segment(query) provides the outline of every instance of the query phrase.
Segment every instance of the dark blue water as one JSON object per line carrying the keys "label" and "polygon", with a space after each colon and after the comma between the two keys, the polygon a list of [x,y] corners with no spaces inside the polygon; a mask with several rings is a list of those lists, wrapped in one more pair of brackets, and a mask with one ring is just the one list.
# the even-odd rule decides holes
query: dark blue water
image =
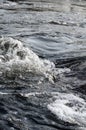
{"label": "dark blue water", "polygon": [[0,130],[86,130],[86,1],[84,0],[45,0],[24,0],[26,1],[18,0],[1,0],[0,3]]}

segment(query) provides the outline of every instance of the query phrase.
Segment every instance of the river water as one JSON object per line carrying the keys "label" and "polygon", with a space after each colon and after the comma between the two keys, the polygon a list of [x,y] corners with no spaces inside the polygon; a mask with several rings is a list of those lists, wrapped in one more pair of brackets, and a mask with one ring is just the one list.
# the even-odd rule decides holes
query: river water
{"label": "river water", "polygon": [[0,0],[0,130],[86,130],[86,68],[86,0],[23,0]]}

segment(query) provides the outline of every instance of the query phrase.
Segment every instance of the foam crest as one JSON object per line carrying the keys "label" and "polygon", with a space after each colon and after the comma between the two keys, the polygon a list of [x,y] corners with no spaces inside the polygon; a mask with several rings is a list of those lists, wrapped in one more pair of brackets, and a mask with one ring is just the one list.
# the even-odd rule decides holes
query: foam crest
{"label": "foam crest", "polygon": [[34,73],[41,74],[50,79],[51,78],[52,80],[53,75],[53,71],[51,70],[55,69],[55,67],[54,63],[51,62],[47,60],[43,60],[38,57],[33,51],[28,48],[24,46],[23,45],[19,40],[16,40],[12,38],[8,37],[1,37],[0,40],[0,74],[5,73],[10,76],[13,74],[17,74],[21,73],[30,72]]}
{"label": "foam crest", "polygon": [[60,119],[66,122],[67,122],[79,125],[81,127],[86,127],[86,104],[85,100],[75,95],[71,94],[58,94],[57,98],[56,96],[56,101],[48,105],[48,109]]}
{"label": "foam crest", "polygon": [[49,60],[44,59],[46,60],[41,59],[31,50],[30,49],[30,48],[24,46],[21,41],[14,39],[10,37],[1,37],[0,40],[0,74],[1,74],[5,73],[7,76],[18,75],[23,73],[30,72],[37,74],[39,74],[43,75],[47,78],[52,82],[53,82],[53,78],[54,78],[59,74],[66,72],[64,71],[69,72],[69,69],[56,69],[54,63],[49,61]]}

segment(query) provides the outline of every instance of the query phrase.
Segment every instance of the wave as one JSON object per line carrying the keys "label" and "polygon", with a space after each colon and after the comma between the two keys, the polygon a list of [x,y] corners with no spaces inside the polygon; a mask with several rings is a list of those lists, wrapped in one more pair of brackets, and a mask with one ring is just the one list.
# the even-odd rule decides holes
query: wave
{"label": "wave", "polygon": [[23,74],[27,72],[31,72],[31,73],[43,75],[51,81],[53,82],[53,78],[58,74],[60,73],[64,73],[65,71],[69,71],[69,69],[56,69],[54,63],[49,61],[49,60],[44,59],[40,59],[31,49],[23,45],[21,41],[14,39],[10,37],[1,37],[0,40],[0,73],[1,75],[4,74],[9,77],[11,77],[13,75],[18,75]]}

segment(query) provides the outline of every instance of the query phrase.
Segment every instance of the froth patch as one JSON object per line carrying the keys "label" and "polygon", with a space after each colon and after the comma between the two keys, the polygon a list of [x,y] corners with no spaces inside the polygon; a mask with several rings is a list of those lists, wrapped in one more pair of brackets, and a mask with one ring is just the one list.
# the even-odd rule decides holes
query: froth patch
{"label": "froth patch", "polygon": [[86,104],[85,100],[75,95],[71,94],[58,94],[58,96],[56,98],[55,102],[52,103],[48,105],[48,109],[60,119],[66,122],[73,123],[71,124],[76,124],[81,127],[86,127]]}
{"label": "froth patch", "polygon": [[13,39],[14,38],[6,37],[1,37],[0,40],[0,74],[3,73],[5,73],[10,76],[13,74],[18,74],[28,72],[36,73],[37,74],[41,74],[48,78],[52,80],[53,75],[53,71],[51,70],[55,69],[55,67],[54,63],[51,62],[47,60],[43,60],[38,57],[33,51],[28,48],[24,46],[23,45],[21,41]]}
{"label": "froth patch", "polygon": [[44,59],[40,59],[30,48],[24,46],[21,41],[14,39],[10,37],[1,37],[0,40],[0,74],[1,74],[5,73],[4,74],[11,77],[12,75],[16,75],[23,74],[27,72],[31,72],[36,74],[40,74],[45,76],[47,78],[52,82],[54,82],[53,79],[59,74],[61,74],[65,72],[65,71],[68,72],[71,70],[67,69],[56,69],[54,63],[49,61],[49,60]]}

